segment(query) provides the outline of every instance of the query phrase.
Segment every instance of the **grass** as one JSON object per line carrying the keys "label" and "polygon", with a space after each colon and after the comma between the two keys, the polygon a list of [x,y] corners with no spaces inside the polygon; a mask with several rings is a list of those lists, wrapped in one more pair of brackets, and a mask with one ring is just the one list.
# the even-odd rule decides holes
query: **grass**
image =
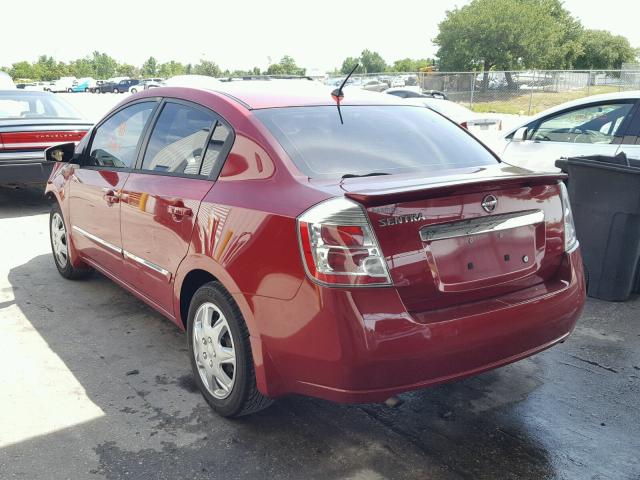
{"label": "grass", "polygon": [[[591,95],[606,93],[618,92],[620,87],[614,86],[601,86],[599,87],[591,87],[587,95],[587,90],[559,92],[552,92],[534,91],[503,100],[493,100],[483,101],[480,93],[474,100],[474,104],[470,107],[474,112],[489,113],[497,113],[527,115],[533,115],[546,109],[568,101],[574,100]],[[529,106],[531,100],[531,110],[529,113]]]}

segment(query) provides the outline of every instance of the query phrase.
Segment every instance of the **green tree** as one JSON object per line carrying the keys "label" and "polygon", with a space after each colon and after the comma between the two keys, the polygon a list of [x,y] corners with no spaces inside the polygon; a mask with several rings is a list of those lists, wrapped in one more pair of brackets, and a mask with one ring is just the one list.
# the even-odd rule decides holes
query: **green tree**
{"label": "green tree", "polygon": [[144,62],[141,68],[141,73],[143,77],[153,77],[157,75],[157,70],[158,66],[157,61],[152,55]]}
{"label": "green tree", "polygon": [[193,67],[193,71],[192,73],[200,75],[204,75],[214,77],[220,77],[222,72],[217,64],[211,61],[205,60],[200,60],[200,62]]}
{"label": "green tree", "polygon": [[12,65],[8,72],[10,76],[14,79],[36,79],[34,73],[33,66],[29,62],[25,61],[21,61],[13,64]]}
{"label": "green tree", "polygon": [[398,72],[418,72],[421,68],[432,65],[434,62],[430,59],[416,59],[406,58],[404,59],[396,60],[390,68],[391,71]]}
{"label": "green tree", "polygon": [[177,75],[181,75],[185,74],[185,66],[179,62],[172,60],[171,61],[161,64],[158,70],[158,76],[165,78],[169,78]]}
{"label": "green tree", "polygon": [[355,71],[356,74],[367,73],[378,73],[386,71],[388,67],[384,59],[380,55],[379,53],[364,49],[359,57],[347,57],[343,62],[340,70],[342,74],[348,74],[354,68],[357,63],[359,66]]}
{"label": "green tree", "polygon": [[140,70],[133,65],[125,63],[117,65],[116,72],[118,76],[125,76],[131,78],[135,78],[140,76]]}
{"label": "green tree", "polygon": [[280,61],[279,63],[271,64],[268,68],[266,73],[269,75],[297,75],[302,76],[306,74],[306,69],[297,66],[296,62],[291,56],[285,55]]}
{"label": "green tree", "polygon": [[94,64],[90,58],[82,58],[69,62],[68,68],[69,74],[78,78],[87,77],[95,77],[95,71]]}
{"label": "green tree", "polygon": [[362,64],[360,62],[360,57],[347,57],[343,62],[341,67],[340,72],[345,75],[352,71],[356,64],[360,64],[356,70],[355,73],[362,73],[364,72]]}
{"label": "green tree", "polygon": [[97,79],[107,79],[112,77],[115,75],[118,64],[117,61],[105,53],[101,53],[95,50],[92,55],[92,61],[94,65],[95,77]]}
{"label": "green tree", "polygon": [[468,5],[448,11],[445,18],[439,25],[439,33],[433,41],[439,47],[438,54],[441,70],[460,71],[480,69],[486,72],[492,69],[503,70],[526,68],[570,68],[582,51],[580,44],[581,24],[564,9],[560,0],[472,0]]}
{"label": "green tree", "polygon": [[636,56],[636,50],[632,48],[627,38],[619,35],[614,35],[610,32],[602,30],[584,30],[580,38],[583,52],[578,57],[575,62],[575,68],[582,69],[620,69],[623,63],[635,61]]}
{"label": "green tree", "polygon": [[387,65],[384,59],[377,52],[373,52],[365,48],[361,54],[360,58],[360,62],[364,69],[365,73],[378,73],[383,72],[387,69]]}

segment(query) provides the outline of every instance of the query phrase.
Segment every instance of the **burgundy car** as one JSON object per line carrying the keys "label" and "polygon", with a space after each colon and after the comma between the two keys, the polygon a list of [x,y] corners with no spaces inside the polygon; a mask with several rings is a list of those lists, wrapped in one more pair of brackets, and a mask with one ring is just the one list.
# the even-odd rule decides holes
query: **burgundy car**
{"label": "burgundy car", "polygon": [[78,279],[96,269],[162,313],[187,333],[192,369],[206,401],[223,416],[243,415],[266,407],[273,398],[294,393],[343,402],[379,402],[399,393],[466,377],[522,359],[568,338],[582,309],[585,297],[582,263],[562,174],[537,174],[504,164],[462,128],[427,108],[409,105],[390,95],[351,91],[340,101],[341,113],[329,90],[313,81],[232,82],[208,89],[158,88],[131,96],[100,121],[77,147],[62,145],[48,149],[47,156],[59,160],[45,191],[55,200],[50,217],[52,253],[61,276]]}

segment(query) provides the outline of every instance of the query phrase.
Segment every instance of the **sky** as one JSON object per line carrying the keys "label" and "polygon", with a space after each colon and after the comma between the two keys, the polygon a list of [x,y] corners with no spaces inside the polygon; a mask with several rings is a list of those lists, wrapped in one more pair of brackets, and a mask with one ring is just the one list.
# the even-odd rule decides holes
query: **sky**
{"label": "sky", "polygon": [[[103,2],[75,0],[34,0],[22,1],[0,0],[3,20],[0,30],[0,67],[22,60],[35,61],[40,54],[52,55],[59,60],[67,61],[86,56],[96,50],[107,53],[119,61],[139,66],[151,55],[161,62],[175,60],[185,63],[196,63],[201,59],[213,60],[223,69],[247,69],[256,66],[265,69],[284,55],[291,55],[299,65],[310,70],[330,71],[339,66],[344,58],[358,55],[365,48],[379,52],[389,64],[398,59],[433,57],[437,50],[431,41],[438,33],[438,23],[444,19],[446,11],[469,2],[462,0],[404,0],[398,3],[354,0],[254,0],[200,0],[158,1],[140,0]],[[588,28],[604,29],[626,36],[634,47],[640,47],[640,29],[638,23],[640,4],[637,0],[565,0],[565,7]]]}

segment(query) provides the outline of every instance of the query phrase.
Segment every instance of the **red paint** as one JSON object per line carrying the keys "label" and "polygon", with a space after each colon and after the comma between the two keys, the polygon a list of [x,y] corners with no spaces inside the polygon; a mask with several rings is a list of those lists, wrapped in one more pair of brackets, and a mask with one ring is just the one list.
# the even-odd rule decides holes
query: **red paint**
{"label": "red paint", "polygon": [[[401,392],[461,378],[523,358],[559,342],[571,332],[582,309],[585,294],[580,250],[568,254],[563,251],[563,224],[556,176],[532,176],[506,165],[446,172],[429,178],[394,176],[347,179],[343,182],[309,180],[298,172],[276,141],[244,105],[225,95],[192,89],[153,89],[135,97],[171,96],[198,103],[219,113],[235,129],[235,141],[218,181],[78,168],[65,179],[55,169],[47,189],[61,202],[68,225],[83,228],[169,271],[169,278],[113,253],[71,231],[72,261],[91,263],[182,327],[185,319],[179,303],[183,282],[192,270],[204,270],[219,280],[234,298],[248,326],[259,389],[269,397],[297,393],[346,402],[380,401]],[[313,283],[304,270],[295,218],[322,200],[346,195],[364,205],[388,265],[393,286],[329,288]],[[457,239],[423,243],[417,232],[421,226],[488,215],[479,204],[489,191],[499,199],[495,214],[539,208],[545,215],[545,224],[507,232],[499,241],[493,234],[478,236],[476,248]],[[289,98],[260,85],[243,94],[240,85],[234,94],[247,104],[262,106],[332,102],[331,97],[296,94]],[[358,246],[362,233],[354,228],[337,228],[323,232],[324,240]],[[380,227],[381,218],[421,213],[419,221]],[[119,203],[107,203],[103,188],[118,194]],[[502,262],[504,250],[509,252],[514,263]],[[528,264],[521,262],[524,254],[531,258]]]}

